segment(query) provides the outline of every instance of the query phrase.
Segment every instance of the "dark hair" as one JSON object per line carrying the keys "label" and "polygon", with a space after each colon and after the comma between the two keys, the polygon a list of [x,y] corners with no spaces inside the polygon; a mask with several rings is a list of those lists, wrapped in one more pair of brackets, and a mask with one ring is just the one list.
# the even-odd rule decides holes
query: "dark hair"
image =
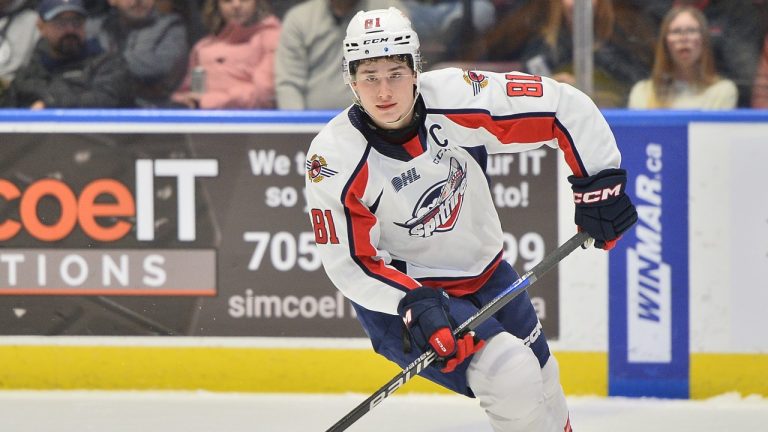
{"label": "dark hair", "polygon": [[380,60],[384,59],[402,63],[406,63],[408,67],[412,70],[414,70],[414,64],[412,56],[407,54],[399,54],[395,55],[385,56],[358,60],[349,63],[349,76],[354,77],[356,73],[359,66],[363,64],[368,64]]}

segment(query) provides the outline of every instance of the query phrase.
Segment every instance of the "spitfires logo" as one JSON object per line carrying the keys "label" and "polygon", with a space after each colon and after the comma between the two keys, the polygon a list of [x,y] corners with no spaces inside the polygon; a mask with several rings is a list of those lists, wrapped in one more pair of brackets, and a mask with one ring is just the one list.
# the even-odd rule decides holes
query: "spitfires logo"
{"label": "spitfires logo", "polygon": [[443,232],[452,230],[457,222],[461,209],[467,184],[466,171],[466,166],[462,168],[455,158],[450,159],[450,169],[447,179],[436,184],[429,188],[419,200],[413,212],[413,218],[404,223],[394,223],[397,225],[408,229],[410,236],[426,238],[437,232]]}
{"label": "spitfires logo", "polygon": [[472,86],[473,92],[475,96],[479,94],[482,88],[485,88],[488,84],[488,79],[485,75],[472,71],[465,71],[463,76],[465,81]]}
{"label": "spitfires logo", "polygon": [[324,157],[314,154],[310,159],[306,161],[306,166],[308,177],[312,182],[317,183],[327,177],[331,177],[337,173],[337,171],[332,170],[327,167],[327,163]]}

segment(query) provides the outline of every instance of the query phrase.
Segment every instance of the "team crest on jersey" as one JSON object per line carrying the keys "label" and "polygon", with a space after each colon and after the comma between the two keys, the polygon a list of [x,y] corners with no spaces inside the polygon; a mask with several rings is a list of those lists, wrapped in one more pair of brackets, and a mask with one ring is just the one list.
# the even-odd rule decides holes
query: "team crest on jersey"
{"label": "team crest on jersey", "polygon": [[324,157],[314,154],[310,159],[306,161],[306,167],[309,180],[316,183],[321,181],[327,177],[331,177],[338,172],[328,168],[326,160]]}
{"label": "team crest on jersey", "polygon": [[466,167],[462,167],[455,158],[451,158],[449,174],[446,180],[441,181],[427,189],[418,202],[413,212],[413,217],[405,223],[394,223],[408,230],[410,236],[426,238],[431,237],[434,233],[449,231],[453,229],[459,217],[467,184]]}
{"label": "team crest on jersey", "polygon": [[480,93],[481,89],[485,88],[488,84],[488,79],[485,75],[472,71],[465,71],[463,76],[465,81],[472,86],[473,92],[475,96]]}

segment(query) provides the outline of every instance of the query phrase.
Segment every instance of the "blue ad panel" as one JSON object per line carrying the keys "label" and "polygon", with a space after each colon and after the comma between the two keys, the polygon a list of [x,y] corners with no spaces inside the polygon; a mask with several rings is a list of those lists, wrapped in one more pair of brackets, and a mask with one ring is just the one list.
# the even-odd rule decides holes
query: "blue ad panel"
{"label": "blue ad panel", "polygon": [[638,208],[639,221],[609,255],[609,395],[687,398],[689,394],[688,206],[688,158],[687,125],[683,124],[649,128],[642,124],[612,126],[623,155],[622,167],[628,171],[627,191]]}

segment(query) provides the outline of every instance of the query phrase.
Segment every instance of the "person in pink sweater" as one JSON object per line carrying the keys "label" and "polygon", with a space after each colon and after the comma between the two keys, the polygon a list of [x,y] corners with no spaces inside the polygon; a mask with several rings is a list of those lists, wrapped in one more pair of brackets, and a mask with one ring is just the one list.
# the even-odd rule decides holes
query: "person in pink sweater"
{"label": "person in pink sweater", "polygon": [[206,0],[204,8],[204,22],[210,34],[197,42],[190,53],[189,64],[185,78],[172,97],[172,101],[190,108],[213,109],[262,108],[275,108],[274,59],[281,28],[280,22],[272,13],[267,0]]}

